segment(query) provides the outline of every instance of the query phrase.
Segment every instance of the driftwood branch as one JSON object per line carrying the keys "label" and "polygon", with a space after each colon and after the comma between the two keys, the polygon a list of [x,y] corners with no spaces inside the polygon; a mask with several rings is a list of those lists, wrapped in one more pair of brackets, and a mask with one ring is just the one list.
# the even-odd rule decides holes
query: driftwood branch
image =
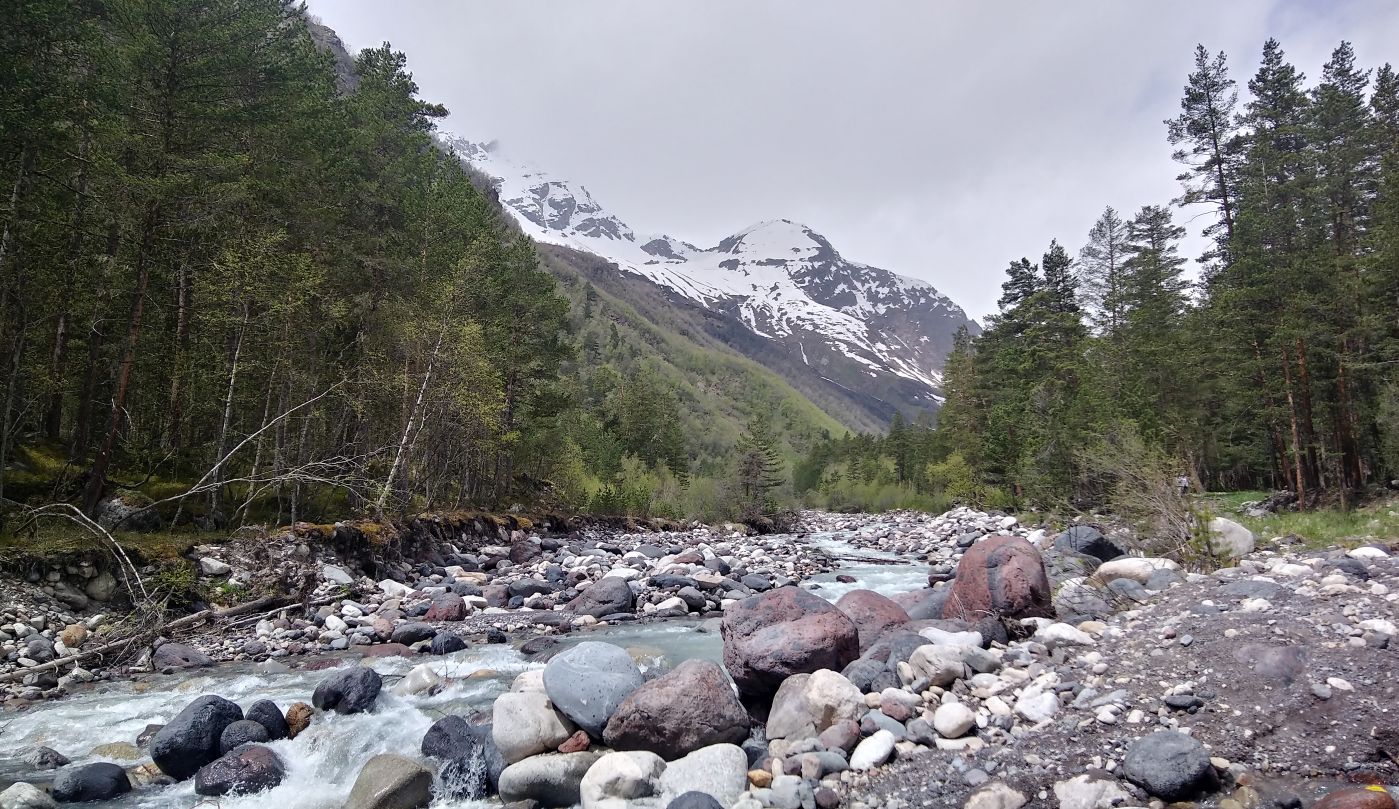
{"label": "driftwood branch", "polygon": [[[31,667],[16,670],[0,676],[0,683],[21,681],[28,674],[55,670],[108,654],[123,651],[132,645],[145,641],[157,635],[196,626],[203,622],[211,622],[242,616],[261,611],[256,617],[260,618],[268,616],[297,603],[295,599],[287,596],[268,596],[248,603],[225,609],[207,609],[169,622],[159,629],[139,632],[92,649],[86,650]],[[320,606],[342,599],[344,595],[336,595],[309,602],[305,606]]]}

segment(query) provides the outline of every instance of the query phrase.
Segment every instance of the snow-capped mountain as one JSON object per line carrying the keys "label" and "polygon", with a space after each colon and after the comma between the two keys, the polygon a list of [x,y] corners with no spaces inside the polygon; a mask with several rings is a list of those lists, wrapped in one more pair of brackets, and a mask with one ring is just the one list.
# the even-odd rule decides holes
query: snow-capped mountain
{"label": "snow-capped mountain", "polygon": [[706,308],[734,316],[755,333],[785,345],[792,359],[806,364],[827,381],[845,389],[867,392],[873,380],[882,380],[892,394],[880,396],[893,408],[934,409],[940,402],[941,369],[958,327],[978,328],[963,310],[927,283],[843,258],[826,238],[805,226],[785,219],[761,222],[738,232],[708,250],[664,234],[640,234],[602,207],[584,187],[509,158],[494,144],[481,144],[445,134],[442,141],[476,169],[493,180],[501,204],[514,216],[523,230],[537,241],[592,253],[614,264],[622,272],[640,276]]}

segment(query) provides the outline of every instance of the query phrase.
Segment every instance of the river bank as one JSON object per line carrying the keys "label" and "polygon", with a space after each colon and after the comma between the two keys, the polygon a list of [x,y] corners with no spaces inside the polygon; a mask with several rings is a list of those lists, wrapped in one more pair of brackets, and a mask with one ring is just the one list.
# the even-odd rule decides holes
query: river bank
{"label": "river bank", "polygon": [[[481,546],[459,554],[482,570],[415,569],[410,577],[359,582],[364,594],[179,640],[192,652],[219,659],[207,667],[111,672],[108,682],[65,684],[63,699],[8,704],[0,735],[15,756],[0,765],[0,780],[46,785],[89,764],[114,763],[135,788],[98,806],[159,808],[191,805],[200,779],[175,781],[152,755],[151,726],[173,724],[199,694],[217,694],[241,713],[270,699],[281,716],[309,720],[297,737],[265,742],[281,773],[272,791],[218,799],[222,807],[359,808],[356,782],[384,778],[384,755],[409,786],[426,784],[436,809],[489,805],[478,793],[550,804],[560,788],[587,807],[675,805],[690,786],[728,807],[984,807],[1152,805],[1183,799],[1226,809],[1278,806],[1378,806],[1383,793],[1347,797],[1348,784],[1395,783],[1390,649],[1399,572],[1385,548],[1296,552],[1265,539],[1236,565],[1206,574],[1182,570],[1174,562],[1127,557],[1092,528],[1054,535],[999,516],[960,510],[943,515],[803,515],[802,532],[749,538],[713,529],[550,538],[522,536],[540,555],[511,562],[509,546]],[[585,709],[604,693],[579,696],[565,682],[619,683],[601,725]],[[360,697],[340,679],[357,671],[379,684],[361,710],[340,710]],[[1022,561],[1043,572],[1042,584],[1010,574]],[[632,593],[629,609],[620,611],[612,579]],[[46,770],[43,747],[74,763]],[[551,585],[528,594],[519,581]]]}

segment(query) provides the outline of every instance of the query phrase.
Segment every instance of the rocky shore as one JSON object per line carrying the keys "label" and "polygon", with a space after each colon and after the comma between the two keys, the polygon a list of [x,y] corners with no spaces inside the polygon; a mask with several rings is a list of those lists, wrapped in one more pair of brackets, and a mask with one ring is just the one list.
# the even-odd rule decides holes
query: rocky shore
{"label": "rocky shore", "polygon": [[[1255,537],[1228,520],[1212,525],[1215,552],[1237,558],[1213,572],[1187,571],[1178,561],[1125,555],[1122,541],[1086,524],[1055,533],[1005,517],[961,509],[944,515],[805,515],[801,534],[752,538],[707,528],[667,533],[516,537],[508,544],[458,548],[395,579],[306,557],[322,569],[311,600],[353,592],[302,614],[260,618],[221,638],[160,645],[149,664],[164,671],[238,657],[265,667],[334,665],[299,702],[233,701],[206,694],[137,742],[145,761],[129,767],[92,759],[58,767],[50,791],[62,801],[158,793],[192,781],[197,796],[278,795],[302,733],[334,730],[336,717],[372,716],[490,673],[445,677],[432,660],[510,641],[532,661],[479,710],[446,714],[422,731],[420,749],[379,753],[363,761],[343,804],[353,809],[424,806],[487,798],[518,806],[779,808],[959,806],[968,809],[1197,805],[1228,808],[1394,809],[1387,786],[1399,782],[1391,677],[1399,567],[1383,544],[1311,552]],[[826,539],[930,568],[928,586],[889,595],[856,588],[829,602],[809,579],[841,568]],[[679,617],[714,616],[702,629],[719,631],[722,663],[702,656],[663,663],[596,630]],[[14,784],[0,798],[2,809],[49,805],[40,781]],[[36,772],[66,759],[60,750],[25,750]],[[407,657],[406,676],[384,678],[385,654]],[[237,554],[217,558],[209,556],[237,575]]]}

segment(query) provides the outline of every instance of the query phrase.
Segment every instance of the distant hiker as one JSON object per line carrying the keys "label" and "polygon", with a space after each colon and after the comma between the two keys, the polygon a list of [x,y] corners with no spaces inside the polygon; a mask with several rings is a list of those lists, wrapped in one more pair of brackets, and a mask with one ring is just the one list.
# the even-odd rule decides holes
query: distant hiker
{"label": "distant hiker", "polygon": [[1176,478],[1175,482],[1178,492],[1178,496],[1183,497],[1186,495],[1190,487],[1190,481],[1188,475],[1180,475]]}

